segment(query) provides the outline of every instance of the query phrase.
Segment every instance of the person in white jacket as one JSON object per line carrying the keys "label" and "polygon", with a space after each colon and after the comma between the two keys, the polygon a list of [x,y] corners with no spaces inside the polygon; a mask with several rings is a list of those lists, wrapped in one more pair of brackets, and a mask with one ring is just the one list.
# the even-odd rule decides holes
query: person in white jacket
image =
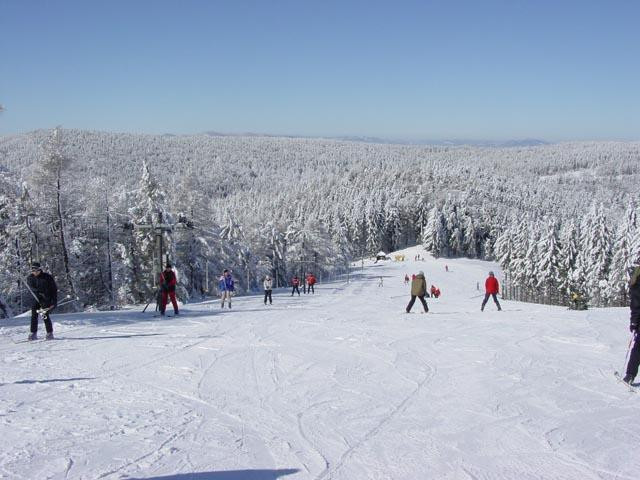
{"label": "person in white jacket", "polygon": [[267,303],[267,299],[269,300],[269,304],[272,304],[272,292],[273,282],[270,276],[266,276],[263,282],[264,292],[264,302],[265,306]]}

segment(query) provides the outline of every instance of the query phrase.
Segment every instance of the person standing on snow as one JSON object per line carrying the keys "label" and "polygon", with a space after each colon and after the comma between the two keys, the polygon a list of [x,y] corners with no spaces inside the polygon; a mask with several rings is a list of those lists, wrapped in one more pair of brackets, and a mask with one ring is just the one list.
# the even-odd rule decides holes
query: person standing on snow
{"label": "person standing on snow", "polygon": [[415,277],[412,281],[411,286],[411,299],[409,303],[406,308],[406,312],[409,314],[416,299],[416,297],[419,298],[423,306],[425,314],[429,312],[428,306],[424,298],[427,292],[427,286],[425,277],[423,272],[421,270]]}
{"label": "person standing on snow", "polygon": [[171,300],[174,310],[174,314],[178,316],[179,312],[175,293],[177,282],[177,278],[170,263],[166,263],[165,270],[159,275],[159,283],[161,290],[160,315],[164,317],[168,298]]}
{"label": "person standing on snow", "polygon": [[266,276],[264,282],[263,280],[264,294],[264,302],[265,306],[267,303],[267,299],[269,300],[269,304],[272,304],[272,292],[273,284],[272,280],[270,276]]}
{"label": "person standing on snow", "polygon": [[498,281],[495,277],[493,271],[490,271],[488,277],[485,282],[485,295],[481,307],[481,311],[483,311],[488,300],[491,295],[494,301],[497,306],[498,311],[501,311],[501,307],[498,301],[496,296],[499,292],[499,285]]}
{"label": "person standing on snow", "polygon": [[312,273],[308,273],[306,280],[307,282],[308,288],[307,286],[308,293],[312,293],[315,294],[314,286],[316,282],[316,278]]}
{"label": "person standing on snow", "polygon": [[408,285],[410,280],[408,274],[405,274],[404,280],[404,284],[407,285]]}
{"label": "person standing on snow", "polygon": [[632,273],[629,286],[630,300],[630,330],[633,335],[633,343],[625,374],[623,380],[625,383],[632,384],[637,376],[640,363],[640,348],[639,335],[640,313],[640,266],[636,266]]}
{"label": "person standing on snow", "polygon": [[54,338],[53,333],[53,326],[50,317],[50,313],[57,305],[57,286],[52,275],[42,271],[40,263],[34,262],[31,267],[31,273],[27,278],[27,286],[38,300],[34,300],[31,311],[31,316],[30,333],[27,340],[37,340],[38,317],[39,313],[42,313],[46,331],[46,340],[51,340]]}
{"label": "person standing on snow", "polygon": [[296,291],[300,297],[299,284],[299,279],[297,275],[294,275],[291,282],[292,286],[293,287],[291,296],[293,296]]}
{"label": "person standing on snow", "polygon": [[231,310],[231,296],[234,289],[234,281],[229,270],[225,269],[222,275],[219,280],[218,289],[221,295],[221,308],[224,308],[225,299],[228,299],[228,306]]}

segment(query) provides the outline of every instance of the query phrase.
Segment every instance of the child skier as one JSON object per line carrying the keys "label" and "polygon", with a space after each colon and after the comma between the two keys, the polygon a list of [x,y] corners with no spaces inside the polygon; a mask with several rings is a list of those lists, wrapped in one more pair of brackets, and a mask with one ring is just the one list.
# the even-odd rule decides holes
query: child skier
{"label": "child skier", "polygon": [[291,283],[293,288],[292,291],[291,296],[294,296],[294,293],[297,292],[300,297],[299,284],[299,279],[297,275],[295,275],[292,279]]}
{"label": "child skier", "polygon": [[234,289],[234,281],[231,274],[229,270],[225,269],[222,275],[219,280],[218,289],[221,295],[221,308],[224,308],[225,299],[228,299],[228,308],[231,309],[231,296]]}
{"label": "child skier", "polygon": [[273,284],[272,280],[270,276],[266,276],[264,282],[263,281],[264,293],[264,303],[266,306],[267,302],[267,298],[269,301],[270,306],[272,303],[272,290]]}

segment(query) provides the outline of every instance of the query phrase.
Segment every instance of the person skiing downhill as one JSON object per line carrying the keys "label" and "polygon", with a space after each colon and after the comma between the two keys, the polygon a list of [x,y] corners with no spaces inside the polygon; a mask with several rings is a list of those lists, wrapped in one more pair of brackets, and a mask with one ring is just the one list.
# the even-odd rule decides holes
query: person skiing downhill
{"label": "person skiing downhill", "polygon": [[170,263],[167,263],[164,271],[160,273],[159,279],[159,283],[161,290],[160,315],[164,317],[168,298],[171,300],[175,316],[179,314],[175,291],[176,290],[177,278]]}
{"label": "person skiing downhill", "polygon": [[226,268],[219,280],[218,289],[221,295],[221,308],[224,308],[225,299],[228,299],[228,306],[230,310],[232,308],[231,303],[231,296],[234,289],[234,281],[232,277],[231,272]]}
{"label": "person skiing downhill", "polygon": [[424,298],[427,292],[426,280],[423,271],[420,271],[415,277],[412,281],[411,286],[411,298],[409,303],[406,308],[406,312],[410,313],[416,299],[416,297],[419,298],[423,306],[425,314],[429,312],[428,306]]}
{"label": "person skiing downhill", "polygon": [[42,313],[46,331],[46,340],[51,340],[54,338],[53,333],[53,326],[50,317],[50,313],[57,305],[57,286],[52,275],[43,271],[39,262],[34,262],[31,266],[31,273],[27,278],[27,286],[38,300],[34,300],[31,310],[31,314],[30,333],[27,340],[37,340],[38,318],[39,313]]}
{"label": "person skiing downhill", "polygon": [[308,293],[312,293],[315,294],[314,286],[316,282],[316,278],[312,273],[308,273],[307,278],[306,276],[307,287]]}
{"label": "person skiing downhill", "polygon": [[266,306],[267,302],[267,298],[269,301],[270,306],[272,303],[272,292],[273,284],[272,280],[270,276],[266,276],[263,282],[264,292],[264,303]]}
{"label": "person skiing downhill", "polygon": [[292,287],[292,291],[291,296],[293,296],[296,291],[300,297],[299,284],[299,279],[297,275],[295,275],[292,279],[291,283],[293,288]]}
{"label": "person skiing downhill", "polygon": [[492,297],[497,307],[498,311],[501,311],[501,307],[496,295],[499,293],[499,285],[498,281],[495,277],[493,271],[490,271],[488,277],[485,282],[485,295],[481,307],[481,311],[483,311],[490,296]]}
{"label": "person skiing downhill", "polygon": [[630,301],[630,330],[633,336],[629,359],[627,364],[626,371],[623,381],[628,384],[632,384],[637,376],[640,363],[640,345],[639,338],[640,310],[640,266],[636,266],[632,273],[629,285]]}

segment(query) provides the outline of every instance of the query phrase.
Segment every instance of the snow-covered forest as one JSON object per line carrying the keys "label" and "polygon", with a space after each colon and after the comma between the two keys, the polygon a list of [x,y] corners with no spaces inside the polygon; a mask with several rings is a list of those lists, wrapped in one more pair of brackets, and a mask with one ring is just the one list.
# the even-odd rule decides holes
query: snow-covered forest
{"label": "snow-covered forest", "polygon": [[293,274],[313,270],[320,278],[344,271],[349,260],[421,243],[436,256],[477,258],[500,261],[510,283],[566,302],[573,291],[581,294],[593,305],[624,305],[626,301],[626,269],[640,254],[638,207],[635,202],[640,182],[640,143],[592,142],[504,148],[395,145],[281,137],[137,135],[56,129],[0,138],[0,301],[6,313],[24,308],[26,302],[17,277],[27,275],[29,262],[39,261],[56,276],[61,293],[80,299],[75,307],[102,308],[149,300],[154,290],[154,234],[149,227],[161,223],[173,229],[163,235],[167,258],[175,265],[179,279],[179,296],[185,301],[213,291],[222,268],[231,268],[242,291],[256,289],[265,273],[273,274],[277,285],[284,285]]}

